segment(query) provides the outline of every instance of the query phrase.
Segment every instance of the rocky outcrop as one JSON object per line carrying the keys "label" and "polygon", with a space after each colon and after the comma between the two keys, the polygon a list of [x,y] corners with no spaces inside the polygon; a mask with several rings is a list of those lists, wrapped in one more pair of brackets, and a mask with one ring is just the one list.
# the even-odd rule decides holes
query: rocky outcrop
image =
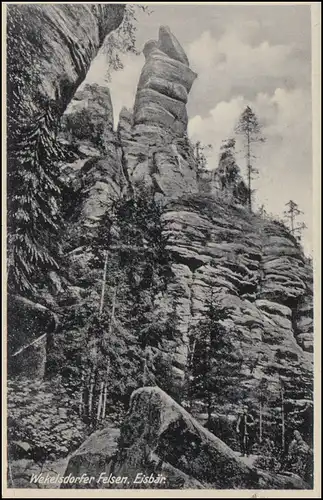
{"label": "rocky outcrop", "polygon": [[9,295],[8,306],[7,312],[10,328],[8,332],[8,374],[21,375],[40,379],[44,377],[46,369],[46,356],[48,344],[46,333],[55,331],[58,325],[59,320],[56,314],[45,306],[18,295]]}
{"label": "rocky outcrop", "polygon": [[172,197],[185,193],[197,192],[196,170],[186,135],[188,121],[186,107],[189,92],[197,75],[190,68],[184,51],[177,40],[167,27],[160,27],[158,41],[148,41],[143,50],[146,60],[138,84],[133,113],[130,120],[129,114],[125,115],[123,110],[120,116],[120,122],[118,131],[126,160],[129,181],[133,184],[137,181],[143,181],[147,184],[153,186],[157,192],[163,196]]}
{"label": "rocky outcrop", "polygon": [[240,168],[236,163],[234,155],[235,141],[230,139],[222,148],[222,152],[220,156],[219,165],[214,171],[210,172],[211,176],[208,183],[211,189],[210,190],[214,196],[224,198],[228,202],[246,205],[248,201],[248,189],[241,175]]}
{"label": "rocky outcrop", "polygon": [[[73,453],[69,460],[64,476],[73,473],[73,475],[80,476],[84,473],[88,476],[96,476],[98,479],[100,475],[105,470],[107,464],[111,458],[117,451],[118,441],[120,437],[120,429],[110,426],[109,426],[90,435],[88,439]],[[96,485],[86,485],[85,483],[84,487],[99,487]],[[70,485],[64,487],[70,488]]]}
{"label": "rocky outcrop", "polygon": [[95,84],[87,84],[77,92],[63,116],[62,121],[61,141],[69,152],[70,161],[62,164],[62,178],[71,191],[78,194],[80,202],[79,207],[73,206],[73,214],[77,213],[77,223],[90,227],[108,208],[113,200],[119,196],[126,181],[122,168],[121,158],[116,134],[113,129],[113,109],[109,89]]}
{"label": "rocky outcrop", "polygon": [[[40,5],[29,4],[20,6],[11,5],[7,6],[10,20],[12,19],[13,32],[17,37],[17,50],[24,51],[27,47],[32,57],[27,60],[32,67],[22,69],[29,70],[31,75],[36,69],[35,86],[31,85],[24,88],[24,100],[32,102],[34,111],[44,111],[50,102],[54,106],[58,114],[62,114],[71,100],[75,92],[84,79],[93,60],[107,35],[118,27],[122,21],[124,13],[125,5],[111,4],[80,5],[56,4],[48,4]],[[21,59],[16,64],[27,61],[23,53]],[[34,118],[30,112],[29,119]]]}
{"label": "rocky outcrop", "polygon": [[[271,392],[278,393],[281,376],[291,385],[292,399],[307,402],[310,397],[310,383],[299,384],[300,379],[310,381],[312,370],[313,329],[311,315],[311,272],[296,241],[283,225],[251,214],[244,206],[247,200],[246,187],[230,153],[231,143],[223,153],[217,174],[218,185],[215,192],[197,194],[196,165],[185,137],[185,126],[180,134],[174,125],[167,126],[151,118],[145,123],[140,121],[146,109],[153,109],[162,115],[167,108],[168,97],[184,105],[194,78],[183,50],[168,29],[161,27],[158,41],[149,41],[144,48],[146,60],[139,82],[134,111],[122,108],[116,135],[112,128],[112,108],[108,90],[98,87],[88,86],[79,94],[64,119],[68,124],[80,123],[79,114],[86,116],[88,132],[99,125],[103,131],[99,135],[101,143],[97,144],[93,134],[82,135],[85,127],[71,128],[69,140],[77,146],[79,155],[75,164],[79,171],[78,182],[83,185],[84,202],[77,222],[93,220],[105,210],[109,202],[124,189],[134,189],[138,180],[154,187],[155,193],[162,197],[165,208],[163,218],[164,232],[171,261],[172,275],[166,291],[155,298],[156,313],[173,311],[176,319],[174,340],[160,338],[160,351],[172,360],[172,396],[179,395],[183,385],[191,329],[202,316],[211,291],[216,295],[216,301],[227,310],[226,326],[228,333],[233,330],[240,339],[236,347],[242,354],[240,389],[241,398],[252,397],[259,385],[261,379],[265,379]],[[163,385],[157,374],[156,383]],[[100,189],[103,184],[105,188],[102,197]]]}
{"label": "rocky outcrop", "polygon": [[179,43],[167,27],[160,27],[158,42],[152,41],[147,42],[143,50],[146,59],[146,63],[143,68],[138,85],[134,109],[134,125],[144,124],[161,126],[171,130],[175,134],[183,135],[186,131],[188,118],[186,108],[187,96],[197,75],[190,69],[186,55]]}
{"label": "rocky outcrop", "polygon": [[[217,302],[226,312],[224,323],[226,335],[235,334],[233,349],[241,353],[239,383],[233,398],[228,397],[227,406],[216,401],[213,410],[236,411],[237,397],[255,406],[258,402],[256,395],[261,380],[266,380],[268,393],[278,396],[282,380],[288,390],[289,403],[299,408],[311,401],[312,355],[313,340],[311,271],[297,242],[283,225],[251,214],[245,207],[245,185],[239,192],[224,190],[224,197],[198,193],[197,167],[187,135],[187,99],[196,75],[190,68],[185,52],[168,28],[161,27],[158,41],[149,41],[144,48],[146,61],[141,74],[133,110],[122,110],[117,131],[113,131],[113,110],[108,89],[89,84],[77,92],[63,118],[60,140],[67,147],[70,157],[62,166],[62,178],[66,186],[64,203],[68,245],[64,247],[69,268],[63,293],[57,291],[57,306],[70,304],[75,311],[88,300],[90,308],[99,304],[102,270],[88,266],[90,228],[122,192],[135,192],[138,180],[150,186],[163,201],[164,211],[162,221],[171,270],[165,288],[154,297],[157,323],[160,311],[171,311],[174,324],[169,338],[161,338],[155,351],[171,361],[168,374],[149,365],[157,383],[163,388],[169,382],[169,392],[181,401],[192,328],[203,315],[211,290]],[[139,389],[132,395],[130,409],[119,436],[117,430],[104,430],[92,436],[71,458],[66,473],[98,475],[102,472],[132,478],[138,472],[164,474],[168,482],[156,486],[164,488],[307,488],[298,478],[266,474],[243,463],[230,448],[203,427],[158,387]],[[34,105],[41,108],[43,103],[54,103],[60,115],[64,111],[78,85],[82,80],[105,35],[120,23],[124,6],[115,5],[55,6],[21,6],[27,18],[34,17],[33,29],[40,31],[42,46],[35,46],[41,80],[38,89],[42,98]],[[41,310],[39,323],[51,320],[51,315]],[[35,339],[32,321],[28,334],[28,341]],[[228,173],[228,165],[222,165],[224,174]],[[222,191],[225,177],[220,177]],[[40,361],[46,357],[42,350]]]}
{"label": "rocky outcrop", "polygon": [[[297,475],[270,474],[246,465],[228,446],[198,423],[192,416],[158,387],[145,387],[136,391],[132,394],[128,413],[122,425],[117,450],[108,431],[101,431],[99,440],[96,433],[78,450],[70,460],[64,475],[71,473],[75,476],[80,476],[83,472],[96,478],[92,485],[93,488],[138,488],[178,489],[182,488],[251,489],[304,489],[308,487]],[[97,482],[101,473],[105,473],[105,477],[126,477],[128,482],[117,484]],[[139,472],[144,476],[165,479],[155,484],[135,482]],[[111,446],[107,446],[109,441]]]}

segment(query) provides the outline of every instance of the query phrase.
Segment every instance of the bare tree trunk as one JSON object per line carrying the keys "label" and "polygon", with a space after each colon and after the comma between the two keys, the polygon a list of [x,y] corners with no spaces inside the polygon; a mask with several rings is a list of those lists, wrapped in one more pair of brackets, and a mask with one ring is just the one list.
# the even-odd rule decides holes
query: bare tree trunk
{"label": "bare tree trunk", "polygon": [[144,358],[143,376],[142,383],[144,387],[147,383],[147,351],[147,347],[145,347]]}
{"label": "bare tree trunk", "polygon": [[248,180],[248,197],[249,207],[250,213],[252,210],[251,190],[251,172],[252,168],[251,166],[251,162],[250,157],[251,159],[250,144],[250,134],[248,130],[247,137],[247,160]]}
{"label": "bare tree trunk", "polygon": [[208,391],[207,404],[207,414],[208,416],[207,421],[208,427],[210,427],[212,416],[212,396],[210,391]]}
{"label": "bare tree trunk", "polygon": [[95,373],[92,372],[90,376],[89,392],[89,396],[88,411],[89,423],[93,422],[92,421],[93,405],[93,396],[95,377]]}
{"label": "bare tree trunk", "polygon": [[188,386],[187,390],[187,394],[190,412],[192,411],[193,405],[193,400],[191,390],[191,380],[192,372],[191,367],[194,359],[194,355],[196,343],[196,339],[194,339],[193,344],[190,350],[189,349],[188,363],[188,367],[187,386]]}
{"label": "bare tree trunk", "polygon": [[114,292],[112,302],[111,320],[110,321],[108,333],[108,336],[109,338],[112,332],[112,327],[114,322],[115,314],[116,303],[117,291],[117,285],[114,289]]}
{"label": "bare tree trunk", "polygon": [[88,425],[89,421],[89,398],[90,390],[89,392],[90,382],[90,375],[88,378],[87,376],[83,387],[83,391],[84,411],[84,420]]}
{"label": "bare tree trunk", "polygon": [[103,399],[102,416],[102,420],[104,420],[106,413],[107,396],[107,382],[105,382],[104,389]]}
{"label": "bare tree trunk", "polygon": [[8,470],[9,478],[11,483],[11,487],[14,487],[14,482],[13,478],[11,465],[8,459]]}
{"label": "bare tree trunk", "polygon": [[79,416],[82,417],[83,413],[83,408],[84,404],[83,397],[84,385],[82,381],[81,386],[80,394],[79,407]]}
{"label": "bare tree trunk", "polygon": [[99,398],[97,412],[97,422],[101,421],[100,420],[101,412],[102,410],[103,396],[104,382],[101,382],[100,387]]}
{"label": "bare tree trunk", "polygon": [[99,315],[101,315],[103,311],[104,301],[105,290],[106,282],[107,269],[108,255],[108,251],[105,252],[105,257],[102,282],[101,296],[99,312]]}
{"label": "bare tree trunk", "polygon": [[262,402],[260,402],[259,415],[259,440],[261,444],[262,442],[262,437],[263,431],[262,427],[263,421],[263,417],[262,412],[263,414],[263,409]]}

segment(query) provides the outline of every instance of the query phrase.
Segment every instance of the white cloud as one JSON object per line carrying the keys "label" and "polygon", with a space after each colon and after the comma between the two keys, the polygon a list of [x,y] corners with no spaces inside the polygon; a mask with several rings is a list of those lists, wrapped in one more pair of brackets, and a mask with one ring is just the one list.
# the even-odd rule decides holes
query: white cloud
{"label": "white cloud", "polygon": [[[194,104],[198,96],[203,96],[201,103],[204,109],[212,107],[218,102],[224,101],[242,95],[248,98],[252,98],[259,92],[271,92],[279,86],[290,88],[296,88],[301,85],[309,84],[310,75],[309,64],[305,64],[300,58],[300,52],[295,44],[287,44],[273,45],[264,39],[255,45],[254,40],[254,34],[262,27],[255,22],[241,25],[240,30],[238,25],[230,26],[218,39],[208,31],[203,32],[200,37],[191,43],[188,48],[188,54],[192,69],[199,73],[191,93],[191,99]],[[251,27],[251,31],[246,30]]]}
{"label": "white cloud", "polygon": [[[255,164],[261,174],[255,180],[253,186],[257,191],[256,198],[258,204],[264,203],[268,212],[281,216],[287,201],[292,198],[305,213],[303,219],[309,227],[304,233],[304,243],[307,252],[311,250],[312,230],[312,188],[311,141],[311,116],[310,93],[302,89],[289,90],[277,88],[272,95],[259,93],[252,102],[241,96],[217,104],[204,119],[198,114],[190,120],[188,130],[192,140],[201,140],[204,144],[209,143],[213,145],[213,149],[208,158],[209,168],[214,168],[218,165],[219,149],[223,141],[232,135],[239,116],[246,105],[250,105],[263,125],[263,135],[267,138],[266,143],[259,145],[255,151],[257,158]],[[242,152],[242,143],[238,139],[237,146],[237,160],[244,174],[245,164]]]}
{"label": "white cloud", "polygon": [[[276,44],[263,39],[261,31],[262,27],[256,20],[240,23],[234,21],[223,28],[222,35],[215,35],[207,30],[189,45],[188,54],[192,68],[199,74],[190,95],[189,109],[195,111],[189,123],[188,131],[193,140],[200,140],[205,144],[211,143],[214,149],[209,155],[209,167],[214,169],[218,165],[219,150],[223,141],[232,135],[239,116],[246,105],[250,105],[263,125],[263,132],[268,142],[259,146],[257,152],[257,166],[260,172],[259,178],[254,180],[254,186],[257,190],[256,200],[260,203],[265,203],[267,210],[277,215],[281,215],[288,199],[294,199],[305,213],[304,219],[309,228],[304,233],[304,244],[308,252],[311,248],[312,230],[312,173],[311,150],[311,98],[309,62],[302,60],[300,47],[294,43]],[[238,163],[244,168],[243,154],[237,154]],[[237,149],[243,145],[238,140]]]}

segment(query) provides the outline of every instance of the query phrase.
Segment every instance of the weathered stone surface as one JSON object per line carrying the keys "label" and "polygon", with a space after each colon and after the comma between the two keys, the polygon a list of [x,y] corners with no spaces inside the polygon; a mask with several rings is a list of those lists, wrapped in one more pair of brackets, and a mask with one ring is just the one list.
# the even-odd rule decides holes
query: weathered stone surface
{"label": "weathered stone surface", "polygon": [[[71,472],[78,477],[83,471],[98,478],[102,471],[117,477],[128,477],[127,484],[97,485],[92,487],[111,488],[153,488],[178,489],[182,488],[251,489],[305,489],[309,487],[296,475],[269,474],[247,465],[223,442],[199,424],[191,415],[159,388],[155,387],[145,387],[137,390],[132,394],[128,413],[122,425],[118,447],[115,452],[115,443],[111,441],[108,429],[101,432],[99,439],[94,434],[72,457],[66,470],[65,475]],[[138,473],[156,477],[160,474],[166,478],[165,482],[154,484],[134,483]]]}
{"label": "weathered stone surface", "polygon": [[187,124],[188,120],[186,107],[187,97],[196,75],[188,66],[188,60],[178,41],[170,32],[168,28],[161,27],[158,41],[148,41],[143,49],[146,59],[138,85],[132,118],[121,113],[118,131],[121,142],[130,183],[137,181],[142,181],[155,188],[156,192],[165,197],[172,198],[185,193],[193,193],[197,192],[196,168],[186,136]]}
{"label": "weathered stone surface", "polygon": [[[100,48],[106,35],[118,27],[122,21],[125,7],[124,5],[99,4],[91,5],[46,4],[42,5],[27,4],[19,6],[16,17],[18,25],[22,22],[28,23],[21,28],[20,36],[25,37],[25,43],[33,40],[34,55],[33,60],[40,81],[38,91],[42,99],[33,100],[33,95],[25,95],[26,100],[30,97],[35,107],[54,101],[61,115],[69,103],[74,93],[85,77],[92,61]],[[26,92],[36,92],[35,88],[27,88]],[[8,9],[14,9],[17,7],[8,5]]]}
{"label": "weathered stone surface", "polygon": [[97,147],[107,147],[107,143],[111,140],[110,133],[113,129],[113,108],[109,88],[93,84],[85,84],[82,88],[77,91],[65,112],[62,119],[62,129],[66,137],[73,143],[77,143],[82,142]]}
{"label": "weathered stone surface", "polygon": [[9,295],[8,306],[7,312],[10,328],[8,332],[8,371],[10,375],[22,375],[30,377],[32,379],[40,379],[45,375],[46,365],[46,357],[48,340],[46,334],[50,332],[54,332],[58,324],[58,319],[55,313],[43,305],[32,301],[22,296]]}
{"label": "weathered stone surface", "polygon": [[61,139],[71,152],[71,163],[65,163],[62,167],[62,175],[71,189],[78,192],[82,205],[79,209],[78,224],[90,225],[96,222],[99,216],[103,214],[115,198],[119,196],[126,181],[122,167],[117,135],[113,129],[113,109],[109,89],[95,84],[87,84],[77,92],[63,116],[62,123]]}
{"label": "weathered stone surface", "polygon": [[[55,127],[56,123],[53,117],[58,119],[66,109],[79,85],[83,81],[92,62],[107,35],[119,26],[123,18],[125,5],[98,5],[37,4],[7,5],[11,31],[8,40],[10,63],[16,67],[15,72],[19,75],[19,65],[23,65],[21,78],[11,79],[11,90],[8,106],[20,112],[21,116],[16,117],[25,126],[34,125],[36,115],[50,112]],[[80,188],[79,173],[89,157],[99,157],[101,153],[93,140],[93,133],[100,142],[104,137],[106,141],[103,145],[106,151],[106,157],[110,157],[109,165],[114,162],[110,178],[115,173],[116,153],[111,137],[112,125],[112,107],[108,91],[98,87],[86,87],[76,96],[74,113],[75,121],[71,123],[73,131],[66,132],[63,142],[76,149],[70,163],[63,168],[61,180],[66,181],[73,194]],[[54,297],[59,292],[52,283],[49,288],[52,293],[51,297],[39,296],[40,304],[23,299],[18,308],[13,298],[9,307],[13,311],[10,320],[11,352],[12,358],[9,362],[15,374],[19,372],[40,378],[44,375],[48,345],[48,334],[54,332],[52,315],[44,305],[49,301],[55,303]],[[111,184],[108,173],[104,181],[94,180],[92,186],[88,186],[92,200],[99,193],[105,192],[105,198],[111,197],[103,183]],[[87,218],[91,211],[86,205],[83,217]],[[79,207],[73,206],[74,215]],[[12,36],[16,31],[17,37]],[[80,116],[86,120],[80,120]]]}
{"label": "weathered stone surface", "polygon": [[183,85],[187,92],[191,90],[193,83],[197,76],[188,66],[172,59],[159,50],[155,49],[152,50],[142,71],[139,81],[138,88],[143,88],[152,75],[155,75],[170,84],[175,83]]}
{"label": "weathered stone surface", "polygon": [[155,76],[151,76],[146,82],[143,89],[150,89],[154,90],[171,98],[182,102],[186,104],[188,98],[188,94],[185,88],[182,84],[178,83],[170,83],[162,79]]}
{"label": "weathered stone surface", "polygon": [[[88,439],[74,452],[68,462],[66,470],[64,474],[65,476],[71,473],[75,476],[80,477],[83,473],[89,476],[94,476],[97,480],[101,473],[110,470],[106,467],[115,451],[116,453],[119,436],[120,438],[120,429],[110,426],[109,426],[101,430],[97,431],[90,435]],[[80,485],[84,488],[95,488],[102,487],[102,485],[98,485],[96,481],[89,484]],[[62,485],[61,488],[70,488],[72,485]]]}
{"label": "weathered stone surface", "polygon": [[[252,215],[244,208],[221,202],[217,198],[193,195],[167,203],[163,217],[164,233],[168,240],[168,249],[172,255],[174,279],[165,293],[174,306],[177,320],[177,340],[183,347],[175,356],[177,369],[181,368],[184,377],[185,360],[183,356],[189,335],[189,327],[201,318],[212,289],[219,304],[226,308],[228,316],[228,329],[233,328],[242,340],[236,349],[242,349],[244,362],[241,367],[240,391],[244,386],[250,395],[256,390],[262,376],[267,380],[273,392],[279,389],[279,372],[294,386],[295,398],[304,399],[306,391],[301,379],[305,375],[309,380],[312,372],[312,357],[308,351],[313,340],[310,302],[311,290],[307,280],[311,270],[304,267],[304,257],[286,229],[277,223],[271,223]],[[268,225],[282,248],[280,255],[276,257],[277,251],[276,244],[268,245],[266,232]]]}
{"label": "weathered stone surface", "polygon": [[240,169],[236,163],[234,152],[235,142],[231,140],[226,143],[227,147],[221,153],[218,167],[214,170],[202,173],[199,179],[200,192],[209,192],[218,199],[225,199],[226,202],[237,203],[244,205],[246,205],[248,201],[248,189],[241,175]]}
{"label": "weathered stone surface", "polygon": [[161,26],[159,32],[159,41],[158,46],[160,50],[166,54],[171,58],[179,61],[189,66],[189,61],[184,51],[179,43],[175,37],[170,31],[170,29],[166,26]]}
{"label": "weathered stone surface", "polygon": [[[183,122],[183,134],[186,129],[187,125],[187,116],[186,107],[184,103],[178,100],[172,98],[155,90],[147,88],[148,89],[140,89],[137,93],[134,111],[135,113],[137,123],[140,123],[140,119],[138,115],[139,111],[143,109],[147,105],[152,108],[156,109],[156,111],[161,110],[161,114],[165,110],[173,117],[173,121],[177,120]],[[153,120],[150,121],[153,123]]]}

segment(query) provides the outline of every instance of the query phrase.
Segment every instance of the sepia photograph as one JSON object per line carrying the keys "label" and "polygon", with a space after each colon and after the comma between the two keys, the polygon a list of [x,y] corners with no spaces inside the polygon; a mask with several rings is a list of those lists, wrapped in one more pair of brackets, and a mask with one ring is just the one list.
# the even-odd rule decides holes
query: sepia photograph
{"label": "sepia photograph", "polygon": [[319,42],[313,39],[313,3],[273,2],[148,3],[5,2],[3,30],[4,57],[3,88],[5,135],[3,244],[5,252],[3,291],[5,297],[3,405],[6,424],[3,478],[7,497],[48,496],[59,498],[81,489],[90,496],[113,497],[113,490],[139,497],[148,491],[215,495],[231,489],[265,498],[260,492],[290,490],[306,498],[318,486],[320,462],[314,460],[319,445],[314,423],[320,414],[314,382],[319,339],[315,263],[321,261],[317,254],[316,189],[313,139],[319,127],[313,120],[314,86],[313,53]]}

